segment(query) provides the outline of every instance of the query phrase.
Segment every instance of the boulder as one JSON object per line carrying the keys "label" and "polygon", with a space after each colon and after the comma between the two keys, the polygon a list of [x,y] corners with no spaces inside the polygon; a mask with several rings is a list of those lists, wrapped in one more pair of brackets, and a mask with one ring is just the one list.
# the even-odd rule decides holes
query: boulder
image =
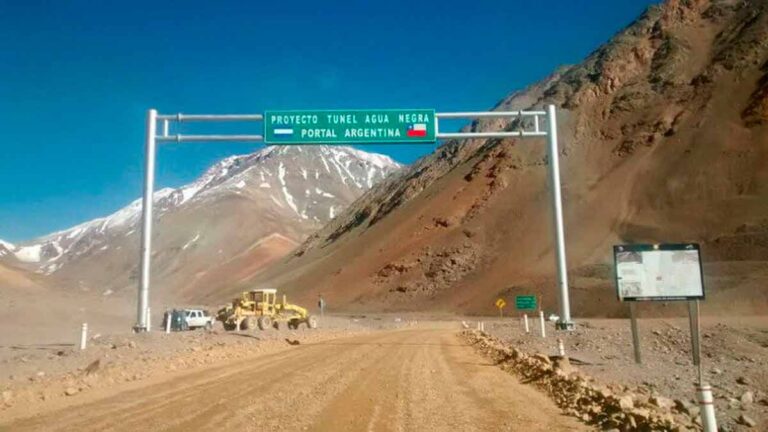
{"label": "boulder", "polygon": [[624,395],[618,399],[618,404],[621,409],[626,411],[630,410],[635,407],[634,406],[634,401],[632,395]]}
{"label": "boulder", "polygon": [[748,405],[752,404],[754,401],[754,393],[751,391],[745,391],[740,398],[740,400],[741,404],[745,406]]}
{"label": "boulder", "polygon": [[653,396],[649,399],[649,403],[652,405],[665,410],[668,410],[675,406],[675,402],[673,400],[660,396]]}
{"label": "boulder", "polygon": [[746,426],[750,428],[752,428],[756,426],[757,422],[753,419],[743,414],[741,414],[738,419],[738,423]]}

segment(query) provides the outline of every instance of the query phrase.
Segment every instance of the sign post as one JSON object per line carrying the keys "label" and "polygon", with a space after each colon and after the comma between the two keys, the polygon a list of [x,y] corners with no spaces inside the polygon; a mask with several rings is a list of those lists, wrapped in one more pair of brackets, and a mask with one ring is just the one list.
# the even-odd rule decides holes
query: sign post
{"label": "sign post", "polygon": [[638,364],[642,364],[641,357],[641,353],[639,332],[637,322],[636,309],[636,305],[633,301],[629,303],[632,338],[633,341],[634,355],[635,362]]}
{"label": "sign post", "polygon": [[697,391],[701,406],[703,429],[708,432],[717,430],[711,388],[708,384],[703,382],[700,346],[699,301],[705,298],[700,251],[699,245],[694,243],[686,244],[642,244],[614,246],[614,265],[618,300],[629,302],[635,359],[637,363],[641,362],[635,303],[639,301],[688,301],[693,363],[697,368]]}
{"label": "sign post", "polygon": [[537,299],[535,295],[516,295],[515,298],[515,306],[516,310],[524,312],[523,315],[524,326],[526,334],[530,332],[527,311],[535,311],[537,308]]}
{"label": "sign post", "polygon": [[691,332],[693,363],[698,366],[700,362],[697,306],[700,299],[704,299],[703,274],[701,264],[699,244],[637,244],[614,246],[614,258],[617,293],[619,300],[630,304],[630,314],[636,363],[641,363],[638,329],[634,301],[689,301],[689,320]]}
{"label": "sign post", "polygon": [[700,349],[700,345],[699,302],[698,300],[688,302],[689,323],[691,336],[693,363],[699,370],[699,381],[701,381],[702,374],[701,372]]}
{"label": "sign post", "polygon": [[500,298],[496,300],[495,304],[499,311],[500,318],[503,318],[503,309],[506,305],[506,301],[504,299]]}

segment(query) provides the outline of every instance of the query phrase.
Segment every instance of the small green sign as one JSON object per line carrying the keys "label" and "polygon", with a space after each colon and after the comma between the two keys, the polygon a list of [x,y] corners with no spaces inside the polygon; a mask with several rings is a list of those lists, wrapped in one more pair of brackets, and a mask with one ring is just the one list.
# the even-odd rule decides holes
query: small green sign
{"label": "small green sign", "polygon": [[376,143],[432,143],[436,141],[435,111],[431,109],[389,109],[385,110],[313,110],[291,111],[266,111],[264,115],[264,143],[273,145],[290,144],[353,144]]}
{"label": "small green sign", "polygon": [[536,296],[532,295],[523,295],[521,296],[515,296],[515,306],[517,310],[537,310],[537,303]]}

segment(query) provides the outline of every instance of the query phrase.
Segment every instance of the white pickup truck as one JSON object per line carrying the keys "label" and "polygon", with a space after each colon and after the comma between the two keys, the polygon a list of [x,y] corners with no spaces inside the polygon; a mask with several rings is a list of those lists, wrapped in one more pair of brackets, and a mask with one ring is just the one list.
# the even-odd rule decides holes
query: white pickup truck
{"label": "white pickup truck", "polygon": [[215,318],[208,313],[208,311],[201,309],[186,309],[184,311],[187,324],[190,329],[204,328],[209,330],[213,328]]}

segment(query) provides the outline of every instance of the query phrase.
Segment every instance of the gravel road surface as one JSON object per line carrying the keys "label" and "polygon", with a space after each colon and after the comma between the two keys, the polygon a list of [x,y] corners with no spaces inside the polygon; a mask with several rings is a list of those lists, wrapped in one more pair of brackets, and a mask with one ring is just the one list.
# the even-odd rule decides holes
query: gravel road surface
{"label": "gravel road surface", "polygon": [[174,431],[205,430],[276,431],[492,431],[575,431],[588,429],[574,419],[563,415],[547,397],[491,364],[459,339],[455,328],[415,328],[387,331],[293,346],[281,352],[210,365],[194,371],[173,373],[141,382],[123,383],[43,406],[37,412],[0,422],[0,431],[124,431],[151,430]]}

